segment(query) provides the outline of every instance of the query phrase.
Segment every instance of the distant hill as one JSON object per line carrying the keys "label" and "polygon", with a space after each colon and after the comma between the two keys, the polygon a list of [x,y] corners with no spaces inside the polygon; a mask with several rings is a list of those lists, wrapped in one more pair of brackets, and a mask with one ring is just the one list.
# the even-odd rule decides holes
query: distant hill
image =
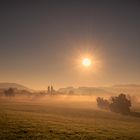
{"label": "distant hill", "polygon": [[78,88],[68,87],[66,88],[62,88],[57,91],[67,94],[71,94],[82,95],[100,95],[113,94],[113,92],[105,90],[104,88],[96,87],[80,87]]}
{"label": "distant hill", "polygon": [[0,83],[0,89],[2,89],[15,88],[21,90],[32,90],[22,85],[15,83]]}
{"label": "distant hill", "polygon": [[128,84],[124,84],[126,85],[117,85],[105,87],[81,87],[77,88],[69,87],[59,89],[58,91],[62,93],[69,94],[84,95],[93,95],[97,96],[96,95],[100,96],[105,95],[114,95],[118,94],[123,93],[131,95],[139,95],[140,97],[140,85],[130,84],[132,85]]}
{"label": "distant hill", "polygon": [[124,87],[131,88],[140,88],[140,85],[138,84],[121,84],[117,85],[113,85],[113,87],[116,87],[120,88]]}
{"label": "distant hill", "polygon": [[105,87],[104,89],[111,92],[118,93],[125,93],[131,95],[136,95],[140,96],[140,85],[136,84],[121,84],[119,85],[115,85],[111,87]]}

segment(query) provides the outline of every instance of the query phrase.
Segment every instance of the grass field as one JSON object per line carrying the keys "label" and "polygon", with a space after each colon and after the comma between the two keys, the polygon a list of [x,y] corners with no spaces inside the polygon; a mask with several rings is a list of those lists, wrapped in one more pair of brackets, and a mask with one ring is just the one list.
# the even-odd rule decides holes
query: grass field
{"label": "grass field", "polygon": [[0,140],[140,140],[140,117],[126,116],[105,111],[99,110],[96,107],[95,102],[90,101],[86,101],[66,100],[52,100],[54,99],[39,100],[29,99],[31,100],[11,99],[1,99],[0,102]]}

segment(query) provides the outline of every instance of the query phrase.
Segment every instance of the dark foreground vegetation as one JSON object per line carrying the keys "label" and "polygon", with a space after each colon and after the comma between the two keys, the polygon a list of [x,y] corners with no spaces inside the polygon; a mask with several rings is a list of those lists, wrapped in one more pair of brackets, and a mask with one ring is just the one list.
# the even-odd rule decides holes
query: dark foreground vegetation
{"label": "dark foreground vegetation", "polygon": [[111,97],[109,100],[99,97],[97,99],[97,104],[99,108],[104,109],[108,109],[112,111],[113,112],[124,114],[130,114],[131,101],[129,97],[128,95],[128,98],[125,94],[121,93],[123,94],[119,94],[118,96]]}
{"label": "dark foreground vegetation", "polygon": [[[0,103],[0,140],[140,140],[140,105],[134,106],[129,96],[122,94],[112,97],[108,100],[101,97],[96,98],[95,96],[84,96],[68,95],[60,94],[53,90],[53,88],[48,88],[48,92],[38,92],[23,90],[19,90],[12,88],[1,90]],[[96,107],[97,106],[103,110],[101,110]],[[97,105],[95,104],[97,100]]]}
{"label": "dark foreground vegetation", "polygon": [[[70,100],[71,97],[67,97],[63,98],[59,97],[53,97],[49,97],[43,98],[39,100],[33,98],[31,99],[27,98],[21,99],[15,97],[13,98],[0,99],[0,140],[140,140],[140,117],[125,116],[118,113],[114,113],[109,111],[103,110],[98,110],[96,107],[96,102],[90,102],[95,98],[89,97],[92,100],[86,101],[80,101],[80,96],[75,99]],[[85,99],[86,97],[82,98]]]}

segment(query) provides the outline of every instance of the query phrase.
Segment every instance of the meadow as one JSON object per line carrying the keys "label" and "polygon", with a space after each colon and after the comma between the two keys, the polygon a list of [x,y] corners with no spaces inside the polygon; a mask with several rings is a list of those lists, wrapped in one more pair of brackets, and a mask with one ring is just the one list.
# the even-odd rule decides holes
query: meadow
{"label": "meadow", "polygon": [[[96,106],[95,98],[89,97],[55,97],[36,98],[18,98],[8,99],[4,98],[0,99],[0,140],[140,140],[140,116],[126,116],[119,114],[114,113],[107,111],[99,110]],[[135,109],[136,111],[140,111],[139,104]]]}

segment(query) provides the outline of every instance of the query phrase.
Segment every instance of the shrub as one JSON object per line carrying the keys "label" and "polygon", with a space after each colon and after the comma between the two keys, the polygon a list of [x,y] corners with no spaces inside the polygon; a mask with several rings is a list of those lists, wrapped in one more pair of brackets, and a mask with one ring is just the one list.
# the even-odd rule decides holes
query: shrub
{"label": "shrub", "polygon": [[128,99],[128,98],[125,94],[121,94],[115,97],[111,97],[111,102],[109,106],[110,110],[113,112],[125,114],[130,113],[131,101],[132,100]]}
{"label": "shrub", "polygon": [[97,101],[97,106],[102,109],[108,109],[109,107],[109,101],[103,98],[99,97],[95,100]]}
{"label": "shrub", "polygon": [[4,91],[5,96],[11,97],[15,96],[15,93],[13,88],[10,88]]}
{"label": "shrub", "polygon": [[103,98],[99,97],[96,99],[97,103],[97,106],[102,109],[109,109],[113,112],[124,114],[126,114],[130,113],[131,101],[125,94],[122,93],[117,96],[111,97],[111,99],[109,101]]}

